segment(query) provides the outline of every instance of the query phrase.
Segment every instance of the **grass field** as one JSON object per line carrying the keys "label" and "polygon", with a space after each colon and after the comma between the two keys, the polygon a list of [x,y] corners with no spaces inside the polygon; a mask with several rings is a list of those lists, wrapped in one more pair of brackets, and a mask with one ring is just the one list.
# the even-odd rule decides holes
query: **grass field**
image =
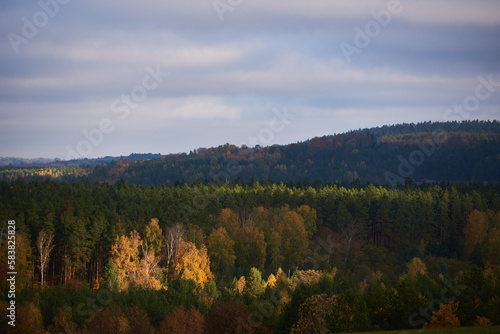
{"label": "grass field", "polygon": [[[488,327],[463,327],[440,329],[416,330],[411,330],[389,331],[367,332],[363,332],[363,334],[399,334],[397,333],[404,334],[421,334],[419,333],[426,334],[470,334],[500,334],[500,326],[492,326]],[[361,334],[360,332],[355,334]]]}

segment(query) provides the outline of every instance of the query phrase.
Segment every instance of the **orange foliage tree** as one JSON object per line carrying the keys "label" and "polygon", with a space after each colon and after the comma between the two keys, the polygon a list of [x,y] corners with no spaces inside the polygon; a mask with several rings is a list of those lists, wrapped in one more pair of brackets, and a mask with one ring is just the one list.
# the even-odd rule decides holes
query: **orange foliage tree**
{"label": "orange foliage tree", "polygon": [[458,308],[458,303],[451,303],[447,304],[441,304],[439,311],[433,313],[432,320],[426,328],[443,328],[456,327],[460,327],[460,322],[458,318],[455,314]]}
{"label": "orange foliage tree", "polygon": [[204,318],[197,309],[193,307],[187,311],[185,310],[183,306],[180,306],[172,313],[166,316],[160,325],[159,329],[158,334],[189,334],[203,334],[205,329],[205,320]]}

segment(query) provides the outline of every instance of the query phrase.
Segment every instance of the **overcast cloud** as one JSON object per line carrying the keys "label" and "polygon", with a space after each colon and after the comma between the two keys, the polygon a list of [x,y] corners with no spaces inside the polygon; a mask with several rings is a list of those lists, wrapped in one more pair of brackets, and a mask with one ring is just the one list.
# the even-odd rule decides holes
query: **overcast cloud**
{"label": "overcast cloud", "polygon": [[[293,115],[264,144],[283,144],[360,128],[407,122],[471,119],[500,119],[500,84],[468,114],[449,114],[445,110],[474,94],[480,77],[500,83],[500,2],[496,0],[402,0],[398,6],[391,0],[317,0],[313,1],[279,0],[149,0],[145,1],[119,0],[98,1],[61,0],[17,1],[0,2],[0,156],[67,158],[69,148],[87,157],[150,152],[166,154],[230,143],[240,145],[269,127],[277,109]],[[83,132],[95,134],[91,146],[80,143],[89,140]],[[390,19],[382,14],[379,24],[372,14],[392,12]]]}

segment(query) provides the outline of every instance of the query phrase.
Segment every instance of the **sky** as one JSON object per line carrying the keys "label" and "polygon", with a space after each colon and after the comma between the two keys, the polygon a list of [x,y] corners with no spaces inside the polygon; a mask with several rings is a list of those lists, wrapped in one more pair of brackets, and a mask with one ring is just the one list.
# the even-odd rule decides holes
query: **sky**
{"label": "sky", "polygon": [[0,1],[0,156],[31,158],[39,157],[67,159],[125,155],[132,153],[178,153],[227,143],[250,146],[294,143],[318,136],[340,133],[361,128],[403,123],[476,119],[487,120],[500,119],[500,0],[315,0],[311,1],[283,0],[106,0],[68,0],[12,1]]}

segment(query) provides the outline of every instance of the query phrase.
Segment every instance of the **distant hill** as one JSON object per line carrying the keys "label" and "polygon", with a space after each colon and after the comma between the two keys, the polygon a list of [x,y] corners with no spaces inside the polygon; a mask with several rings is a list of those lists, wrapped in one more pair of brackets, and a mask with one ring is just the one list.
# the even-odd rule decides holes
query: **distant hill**
{"label": "distant hill", "polygon": [[128,183],[148,185],[214,180],[241,179],[245,181],[270,179],[276,182],[351,182],[357,180],[363,183],[370,182],[379,184],[404,182],[408,177],[417,182],[477,182],[500,183],[500,121],[467,121],[463,122],[427,122],[415,124],[403,124],[356,130],[341,134],[313,138],[304,142],[266,147],[239,147],[229,144],[213,148],[200,148],[189,153],[175,154],[164,156],[148,154],[133,154],[128,157],[98,159],[76,166],[72,163],[64,162],[66,166],[50,166],[35,168],[0,168],[0,178],[11,181],[19,177],[25,180],[51,178],[72,182],[84,176],[93,182],[116,182],[122,179]]}
{"label": "distant hill", "polygon": [[29,165],[27,166],[47,164],[58,161],[57,159],[43,158],[34,158],[30,159],[15,157],[0,157],[0,166],[24,166]]}
{"label": "distant hill", "polygon": [[108,156],[100,158],[96,158],[90,159],[86,158],[71,160],[66,160],[47,158],[33,158],[31,159],[15,157],[0,157],[0,166],[24,166],[47,167],[77,166],[94,165],[99,165],[104,163],[108,163],[114,160],[125,159],[143,160],[145,159],[158,158],[162,156],[161,154],[145,153],[133,153],[128,156]]}

